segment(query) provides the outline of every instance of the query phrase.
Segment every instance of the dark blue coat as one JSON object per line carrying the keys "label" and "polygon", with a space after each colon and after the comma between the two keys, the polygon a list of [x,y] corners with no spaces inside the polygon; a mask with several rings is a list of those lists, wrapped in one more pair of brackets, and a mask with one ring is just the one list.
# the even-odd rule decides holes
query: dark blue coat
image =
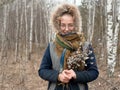
{"label": "dark blue coat", "polygon": [[[97,78],[99,74],[97,66],[95,57],[94,52],[90,54],[89,57],[93,57],[95,58],[86,60],[86,65],[87,63],[86,70],[84,71],[75,71],[77,79],[76,77],[76,79],[72,79],[71,81],[74,87],[74,84],[79,83],[85,84],[86,88],[85,86],[86,89],[84,90],[88,90],[88,86],[87,83],[92,81],[96,79]],[[51,82],[57,83],[58,81],[58,77],[59,71],[53,69],[52,66],[52,62],[50,54],[50,45],[49,43],[48,47],[47,47],[43,57],[42,60],[40,67],[38,71],[40,77],[45,80],[49,81],[49,86],[50,85]],[[91,45],[89,49],[93,51],[92,46],[91,48]],[[74,90],[76,89],[72,89],[70,90]],[[49,87],[48,85],[48,89]]]}

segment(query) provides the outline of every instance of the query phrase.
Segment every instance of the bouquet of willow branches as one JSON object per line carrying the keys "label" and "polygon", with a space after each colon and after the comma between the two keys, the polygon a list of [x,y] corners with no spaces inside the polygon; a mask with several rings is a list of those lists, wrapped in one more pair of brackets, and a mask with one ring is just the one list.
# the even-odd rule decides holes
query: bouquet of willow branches
{"label": "bouquet of willow branches", "polygon": [[68,69],[79,70],[84,70],[86,65],[85,62],[88,58],[89,59],[88,55],[92,53],[92,51],[88,50],[88,48],[82,51],[80,46],[76,51],[72,52],[70,56],[68,57],[67,62],[67,67]]}

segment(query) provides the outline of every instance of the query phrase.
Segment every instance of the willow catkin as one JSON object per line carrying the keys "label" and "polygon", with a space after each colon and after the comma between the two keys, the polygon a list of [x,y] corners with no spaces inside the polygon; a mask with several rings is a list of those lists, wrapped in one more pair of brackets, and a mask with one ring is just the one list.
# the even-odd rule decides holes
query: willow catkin
{"label": "willow catkin", "polygon": [[91,50],[87,50],[83,51],[79,50],[82,49],[80,47],[70,55],[67,60],[67,67],[68,69],[79,70],[84,70],[84,68],[86,65],[85,61],[90,58],[87,56],[93,52]]}

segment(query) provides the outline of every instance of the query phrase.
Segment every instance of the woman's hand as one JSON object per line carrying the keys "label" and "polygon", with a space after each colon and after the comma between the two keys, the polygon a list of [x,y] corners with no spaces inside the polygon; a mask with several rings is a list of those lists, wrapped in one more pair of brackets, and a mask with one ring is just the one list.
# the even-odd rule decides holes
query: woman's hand
{"label": "woman's hand", "polygon": [[72,78],[76,79],[76,72],[75,74],[74,70],[70,69],[71,70],[65,70],[65,72],[69,77],[71,80]]}
{"label": "woman's hand", "polygon": [[63,70],[62,73],[61,72],[58,76],[58,80],[62,82],[63,83],[68,83],[71,78],[65,73],[65,70]]}
{"label": "woman's hand", "polygon": [[68,83],[72,78],[76,79],[76,75],[74,71],[72,69],[70,70],[63,70],[62,73],[61,72],[58,76],[58,80],[62,82],[63,83]]}

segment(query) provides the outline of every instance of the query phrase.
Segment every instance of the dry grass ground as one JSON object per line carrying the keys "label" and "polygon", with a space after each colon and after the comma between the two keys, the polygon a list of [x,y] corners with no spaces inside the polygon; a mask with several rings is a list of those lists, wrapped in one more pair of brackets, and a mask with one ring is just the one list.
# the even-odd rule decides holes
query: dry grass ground
{"label": "dry grass ground", "polygon": [[[25,61],[25,59],[23,57],[19,58],[17,62],[13,62],[12,58],[4,58],[4,60],[1,60],[0,67],[0,90],[47,90],[47,81],[42,80],[38,75],[38,71],[41,58],[43,54],[43,52],[41,52],[39,56],[33,55],[32,56],[31,61]],[[116,70],[114,76],[112,78],[108,78],[107,75],[106,69],[107,71],[107,69],[105,65],[104,64],[101,66],[99,66],[100,75],[99,76],[95,81],[89,83],[89,90],[120,90],[120,68],[116,68]],[[101,63],[102,65],[102,62],[98,62]]]}

